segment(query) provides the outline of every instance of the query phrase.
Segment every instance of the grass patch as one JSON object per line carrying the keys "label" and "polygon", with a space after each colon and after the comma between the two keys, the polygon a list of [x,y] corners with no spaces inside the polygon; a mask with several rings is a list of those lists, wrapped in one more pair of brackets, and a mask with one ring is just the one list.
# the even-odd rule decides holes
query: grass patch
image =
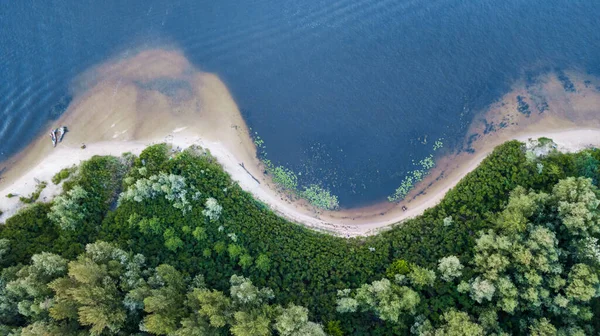
{"label": "grass patch", "polygon": [[541,146],[551,145],[555,143],[554,142],[552,139],[545,137],[541,137],[537,139],[539,140],[538,141]]}
{"label": "grass patch", "polygon": [[64,180],[68,179],[71,175],[71,174],[75,172],[76,168],[75,166],[69,168],[65,168],[61,170],[53,176],[51,180],[53,184],[57,185],[63,181]]}
{"label": "grass patch", "polygon": [[47,182],[45,181],[38,181],[35,191],[28,197],[20,197],[19,200],[25,204],[29,204],[33,203],[38,200],[39,197],[41,193],[47,186]]}

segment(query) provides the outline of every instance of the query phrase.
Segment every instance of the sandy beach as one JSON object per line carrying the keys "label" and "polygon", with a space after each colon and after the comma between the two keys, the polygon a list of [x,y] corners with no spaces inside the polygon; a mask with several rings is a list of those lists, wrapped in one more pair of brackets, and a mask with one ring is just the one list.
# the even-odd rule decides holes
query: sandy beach
{"label": "sandy beach", "polygon": [[[553,139],[561,151],[575,151],[591,146],[600,147],[600,125],[597,120],[600,103],[600,93],[583,85],[586,78],[576,79],[577,92],[567,94],[551,74],[542,80],[535,93],[547,100],[549,111],[535,111],[535,102],[531,100],[532,114],[526,116],[516,110],[515,97],[531,92],[532,88],[516,82],[514,89],[474,120],[466,138],[476,133],[476,140],[465,144],[470,150],[447,154],[436,159],[436,168],[400,203],[384,202],[367,207],[334,211],[319,211],[302,200],[293,200],[279,190],[265,174],[247,127],[231,94],[217,76],[194,69],[178,51],[150,50],[126,59],[117,59],[92,69],[82,75],[73,86],[75,98],[67,110],[54,126],[67,125],[70,131],[57,147],[53,149],[46,131],[21,153],[3,164],[7,168],[2,174],[0,182],[0,208],[4,213],[0,218],[1,223],[24,206],[17,197],[5,198],[8,193],[24,196],[30,195],[35,189],[37,181],[48,181],[48,187],[43,190],[38,201],[48,202],[61,191],[61,186],[54,186],[49,180],[61,169],[75,165],[95,155],[120,155],[126,151],[137,155],[148,145],[165,142],[181,148],[197,145],[209,150],[222,166],[241,187],[266,204],[275,212],[289,220],[314,229],[346,237],[370,235],[422,213],[439,202],[448,191],[477,166],[498,145],[510,139],[525,141],[531,138],[547,137]],[[487,133],[489,125],[506,125]],[[82,142],[87,146],[81,150]]]}
{"label": "sandy beach", "polygon": [[[274,189],[263,175],[254,176],[263,183],[260,184],[245,170],[239,165],[240,161],[221,143],[206,141],[199,137],[185,132],[169,134],[163,139],[148,142],[132,141],[112,141],[87,144],[85,149],[69,146],[63,146],[55,150],[43,160],[24,174],[10,183],[5,183],[0,190],[0,208],[5,212],[0,218],[2,222],[24,206],[17,197],[5,198],[5,194],[30,195],[35,189],[37,181],[48,181],[60,170],[77,164],[96,155],[110,155],[119,156],[123,153],[130,152],[137,155],[149,145],[166,141],[176,147],[186,148],[192,145],[198,145],[210,151],[224,168],[243,189],[251,193],[256,198],[269,205],[272,210],[291,221],[316,229],[348,237],[362,236],[376,233],[380,229],[419,215],[429,208],[436,205],[450,189],[454,186],[466,175],[478,166],[491,150],[479,153],[460,165],[452,174],[429,189],[426,194],[411,200],[409,210],[400,212],[393,210],[399,206],[394,205],[387,212],[376,214],[370,212],[380,209],[360,209],[332,212],[320,216],[308,209],[305,204],[298,204],[285,199],[283,195]],[[571,152],[593,146],[600,147],[600,129],[578,129],[555,132],[523,135],[515,139],[523,141],[545,137],[553,139],[561,151]],[[40,196],[40,201],[47,202],[62,191],[60,186],[49,183]],[[329,214],[334,212],[337,216]],[[353,221],[352,215],[356,216]]]}

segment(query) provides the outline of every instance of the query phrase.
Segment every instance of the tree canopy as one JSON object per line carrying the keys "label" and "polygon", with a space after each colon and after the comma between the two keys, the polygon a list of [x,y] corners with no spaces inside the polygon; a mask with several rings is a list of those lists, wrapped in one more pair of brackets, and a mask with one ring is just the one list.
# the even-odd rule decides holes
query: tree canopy
{"label": "tree canopy", "polygon": [[439,204],[418,217],[375,236],[349,239],[314,232],[277,216],[231,180],[212,156],[197,147],[173,154],[165,144],[148,147],[140,156],[94,157],[72,170],[63,183],[64,192],[49,204],[34,203],[7,220],[0,228],[0,334],[17,335],[218,335],[482,335],[487,334],[580,335],[599,333],[600,299],[600,227],[598,215],[600,151],[590,149],[576,154],[551,153],[539,158],[528,156],[522,143],[511,141],[497,148],[478,168],[466,176]]}

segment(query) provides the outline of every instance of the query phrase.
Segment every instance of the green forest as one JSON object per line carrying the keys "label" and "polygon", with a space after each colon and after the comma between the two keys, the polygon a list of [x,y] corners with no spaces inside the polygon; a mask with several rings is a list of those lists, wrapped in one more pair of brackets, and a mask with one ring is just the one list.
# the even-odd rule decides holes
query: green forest
{"label": "green forest", "polygon": [[598,335],[600,331],[600,224],[599,211],[600,149],[567,154],[555,151],[538,157],[521,142],[511,141],[500,146],[453,188],[437,206],[378,235],[348,239],[313,231],[279,217],[233,182],[209,152],[194,146],[178,153],[165,144],[150,146],[139,155],[95,156],[74,169],[58,172],[52,183],[62,183],[63,192],[50,203],[32,203],[0,225],[0,335],[237,335],[265,335],[300,336],[323,335]]}

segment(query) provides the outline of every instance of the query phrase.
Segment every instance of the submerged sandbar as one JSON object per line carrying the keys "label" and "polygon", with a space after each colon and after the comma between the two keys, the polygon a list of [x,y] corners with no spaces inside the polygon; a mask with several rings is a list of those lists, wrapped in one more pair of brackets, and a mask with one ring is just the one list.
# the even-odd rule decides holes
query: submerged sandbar
{"label": "submerged sandbar", "polygon": [[[156,49],[143,51],[129,57],[115,59],[87,71],[76,79],[72,86],[74,98],[64,115],[52,125],[67,125],[70,130],[63,142],[53,149],[45,132],[21,153],[10,160],[0,182],[0,210],[6,211],[1,220],[11,215],[21,206],[16,198],[8,199],[3,196],[8,193],[27,195],[35,189],[35,179],[48,181],[58,171],[96,155],[119,155],[126,151],[137,154],[150,144],[164,142],[181,147],[199,145],[209,150],[243,189],[270,206],[273,211],[292,221],[347,237],[372,234],[378,230],[419,214],[438,203],[448,190],[481,162],[494,147],[509,139],[523,140],[544,136],[552,138],[565,150],[575,150],[590,146],[600,146],[600,124],[597,119],[600,105],[600,92],[595,88],[600,84],[596,78],[575,73],[569,73],[574,89],[567,91],[555,73],[550,73],[538,78],[535,84],[519,83],[473,122],[466,139],[463,150],[437,159],[437,167],[400,203],[383,202],[369,207],[331,211],[319,211],[302,199],[292,199],[280,191],[264,173],[264,168],[257,158],[256,149],[237,105],[226,87],[217,76],[199,71],[178,51]],[[50,201],[61,189],[51,185],[41,193],[40,201]],[[523,112],[523,101],[529,108]]]}

